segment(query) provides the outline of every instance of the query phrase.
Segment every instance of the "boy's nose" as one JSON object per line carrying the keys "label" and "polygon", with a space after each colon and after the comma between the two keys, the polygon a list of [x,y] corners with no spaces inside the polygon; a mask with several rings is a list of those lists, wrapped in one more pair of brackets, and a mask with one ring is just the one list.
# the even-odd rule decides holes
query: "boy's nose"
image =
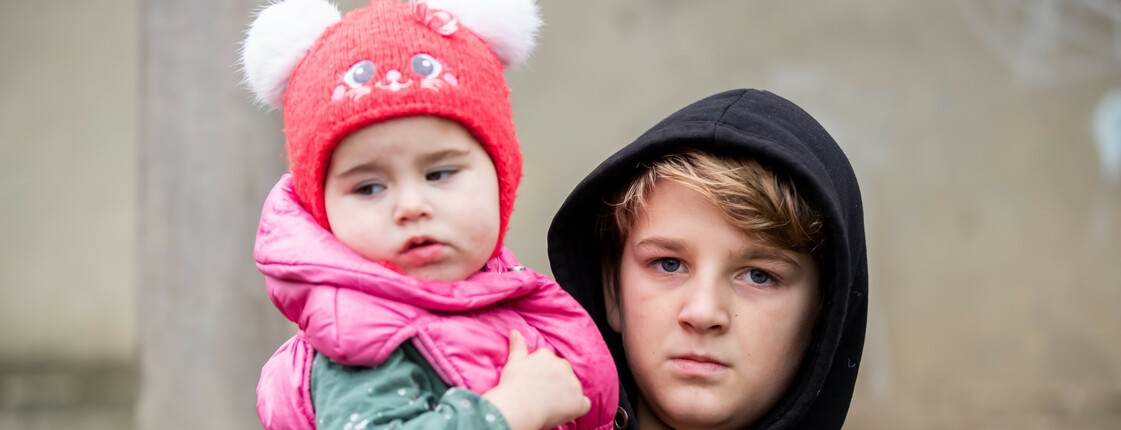
{"label": "boy's nose", "polygon": [[730,298],[723,296],[731,287],[721,282],[719,278],[712,276],[706,277],[693,277],[692,288],[682,290],[683,302],[678,316],[679,324],[686,329],[702,334],[711,333],[721,333],[729,327],[729,313],[727,308]]}
{"label": "boy's nose", "polygon": [[401,224],[420,219],[431,217],[432,213],[432,209],[423,193],[406,186],[399,189],[394,214],[394,220],[397,224]]}

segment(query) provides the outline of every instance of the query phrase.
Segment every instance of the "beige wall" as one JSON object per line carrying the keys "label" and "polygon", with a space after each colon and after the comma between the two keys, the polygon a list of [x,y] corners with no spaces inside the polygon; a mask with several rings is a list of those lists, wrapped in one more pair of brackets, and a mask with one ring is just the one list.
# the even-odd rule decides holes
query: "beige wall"
{"label": "beige wall", "polygon": [[[1056,48],[1052,55],[1010,52],[998,28],[970,24],[997,13],[993,2],[800,1],[647,1],[541,0],[546,23],[537,52],[526,66],[508,74],[527,167],[508,243],[529,266],[547,271],[544,237],[550,218],[570,189],[600,161],[673,110],[708,94],[736,87],[768,88],[795,101],[820,120],[849,154],[864,192],[872,284],[868,341],[847,429],[1100,429],[1121,427],[1121,183],[1104,175],[1090,120],[1099,101],[1112,88],[1121,87],[1121,65],[1115,60],[1080,63],[1094,57],[1081,48]],[[0,363],[55,362],[133,362],[136,349],[137,206],[141,75],[141,1],[0,2],[0,207]],[[0,413],[21,386],[3,378]],[[1109,21],[1086,19],[1092,29],[1110,30]],[[343,10],[363,3],[349,0]]]}
{"label": "beige wall", "polygon": [[0,174],[0,309],[0,363],[32,361],[132,361],[135,348],[135,319],[137,210],[138,110],[140,74],[139,1],[99,0],[75,2],[0,2]]}
{"label": "beige wall", "polygon": [[55,427],[98,429],[127,428],[131,422],[131,404],[135,393],[136,313],[137,191],[140,73],[139,0],[97,0],[77,2],[0,2],[0,320],[0,428],[12,430]]}

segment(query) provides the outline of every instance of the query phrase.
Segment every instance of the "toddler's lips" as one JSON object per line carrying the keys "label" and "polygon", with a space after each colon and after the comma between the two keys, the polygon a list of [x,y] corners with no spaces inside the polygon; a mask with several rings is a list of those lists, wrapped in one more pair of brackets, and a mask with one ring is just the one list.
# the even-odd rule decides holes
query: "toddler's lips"
{"label": "toddler's lips", "polygon": [[401,249],[400,254],[403,263],[407,265],[421,265],[432,261],[438,259],[446,246],[428,238],[415,238],[408,241],[406,245]]}
{"label": "toddler's lips", "polygon": [[408,261],[421,264],[435,260],[443,250],[444,246],[436,243],[417,246],[411,248],[404,253],[405,260]]}

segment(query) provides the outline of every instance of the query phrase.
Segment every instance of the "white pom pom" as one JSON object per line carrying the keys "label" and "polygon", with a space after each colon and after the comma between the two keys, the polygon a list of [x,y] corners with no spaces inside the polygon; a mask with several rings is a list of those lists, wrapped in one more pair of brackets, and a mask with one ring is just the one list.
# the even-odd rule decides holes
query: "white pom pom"
{"label": "white pom pom", "polygon": [[269,5],[260,12],[249,28],[243,46],[241,59],[245,80],[258,102],[279,109],[282,104],[282,96],[287,87],[295,67],[304,57],[310,48],[327,27],[341,20],[341,15],[337,7],[325,0],[284,0]]}
{"label": "white pom pom", "polygon": [[485,42],[504,64],[514,66],[522,64],[528,57],[535,46],[537,33],[543,23],[535,0],[427,0],[429,7],[445,10],[455,15],[461,25],[467,28]]}

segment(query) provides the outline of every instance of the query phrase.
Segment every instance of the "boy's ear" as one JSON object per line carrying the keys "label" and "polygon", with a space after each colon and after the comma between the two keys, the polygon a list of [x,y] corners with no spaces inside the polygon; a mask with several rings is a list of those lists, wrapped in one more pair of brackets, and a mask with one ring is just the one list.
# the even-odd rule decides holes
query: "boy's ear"
{"label": "boy's ear", "polygon": [[617,333],[621,333],[621,312],[617,296],[617,286],[612,282],[604,282],[603,287],[603,295],[607,321],[610,327]]}

